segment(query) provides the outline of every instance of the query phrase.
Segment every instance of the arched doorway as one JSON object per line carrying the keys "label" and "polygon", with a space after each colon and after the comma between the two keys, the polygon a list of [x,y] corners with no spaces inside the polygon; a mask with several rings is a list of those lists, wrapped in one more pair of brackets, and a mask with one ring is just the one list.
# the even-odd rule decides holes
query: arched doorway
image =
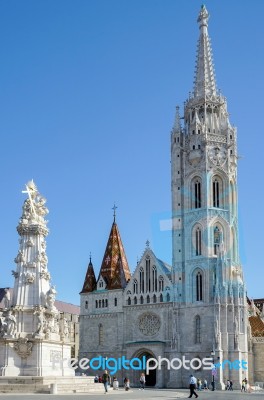
{"label": "arched doorway", "polygon": [[[149,370],[149,374],[147,375],[146,376],[146,371],[141,371],[145,373],[146,379],[146,386],[149,387],[153,387],[156,385],[157,379],[156,373],[156,369],[152,369],[154,370]],[[144,357],[145,357],[147,361],[150,358],[156,358],[154,354],[146,350],[142,350],[138,352],[137,352],[135,356],[134,357],[141,359]],[[151,360],[149,365],[152,366],[150,365],[155,362],[152,361]]]}

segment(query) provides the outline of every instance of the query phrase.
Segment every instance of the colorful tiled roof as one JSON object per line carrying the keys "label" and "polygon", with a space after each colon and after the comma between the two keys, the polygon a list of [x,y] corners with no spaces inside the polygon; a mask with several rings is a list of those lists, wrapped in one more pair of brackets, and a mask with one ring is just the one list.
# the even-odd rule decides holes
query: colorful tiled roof
{"label": "colorful tiled roof", "polygon": [[81,293],[88,293],[93,291],[96,287],[96,279],[92,262],[90,257],[90,262],[89,262],[85,279],[83,287]]}
{"label": "colorful tiled roof", "polygon": [[252,336],[255,337],[260,337],[264,336],[264,323],[260,316],[251,316],[250,315],[249,320],[251,326]]}
{"label": "colorful tiled roof", "polygon": [[110,290],[113,289],[119,289],[124,288],[131,277],[131,275],[124,249],[119,231],[117,225],[114,220],[112,226],[106,248],[101,267],[99,277],[101,276],[105,279],[106,283],[106,289]]}

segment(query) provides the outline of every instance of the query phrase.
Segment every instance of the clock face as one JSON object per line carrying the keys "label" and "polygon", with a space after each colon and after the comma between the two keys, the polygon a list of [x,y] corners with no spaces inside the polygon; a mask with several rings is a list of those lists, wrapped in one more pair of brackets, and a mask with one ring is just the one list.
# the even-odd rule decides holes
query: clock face
{"label": "clock face", "polygon": [[225,163],[227,159],[227,152],[224,146],[218,145],[214,145],[216,146],[211,146],[208,151],[208,157],[209,159],[214,165],[219,166],[223,166]]}

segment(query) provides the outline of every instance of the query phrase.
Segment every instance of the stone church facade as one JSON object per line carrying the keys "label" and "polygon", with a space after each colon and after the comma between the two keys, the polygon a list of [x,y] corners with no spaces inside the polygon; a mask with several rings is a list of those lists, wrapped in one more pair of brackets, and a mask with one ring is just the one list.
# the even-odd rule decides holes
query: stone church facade
{"label": "stone church facade", "polygon": [[[147,384],[159,387],[185,387],[191,372],[211,383],[213,371],[201,369],[199,361],[211,356],[214,363],[222,364],[224,360],[250,362],[250,369],[218,368],[214,379],[219,388],[223,388],[227,379],[231,379],[237,388],[244,377],[254,380],[254,356],[252,350],[252,333],[248,318],[248,308],[245,285],[238,247],[237,182],[237,130],[229,121],[226,98],[217,90],[212,58],[212,51],[208,34],[208,12],[203,5],[198,16],[199,34],[194,87],[193,92],[184,104],[183,119],[178,106],[171,136],[172,242],[172,266],[167,265],[154,254],[148,243],[142,257],[131,275],[120,235],[115,219],[111,229],[99,275],[97,280],[90,259],[81,295],[80,336],[80,358],[86,357],[90,359],[101,355],[105,358],[154,358],[163,357],[171,360],[175,358],[191,360],[196,359],[191,368],[170,369],[164,360],[160,369],[152,370],[147,377]],[[127,375],[133,384],[137,386],[140,372],[122,369],[115,374],[121,381]],[[264,374],[258,375],[264,382]],[[97,373],[89,369],[90,374]]]}

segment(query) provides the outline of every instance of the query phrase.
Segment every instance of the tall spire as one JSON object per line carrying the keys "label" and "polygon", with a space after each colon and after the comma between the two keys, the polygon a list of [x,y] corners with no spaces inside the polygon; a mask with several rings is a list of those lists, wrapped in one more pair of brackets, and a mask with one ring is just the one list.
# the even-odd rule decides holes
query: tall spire
{"label": "tall spire", "polygon": [[96,280],[93,265],[91,259],[91,252],[90,254],[90,258],[85,279],[81,293],[83,293],[92,292],[96,287]]}
{"label": "tall spire", "polygon": [[209,15],[204,5],[202,5],[197,21],[199,24],[200,32],[200,36],[198,42],[196,65],[194,87],[194,97],[199,97],[214,96],[217,94],[215,77],[213,63],[212,51],[207,29],[208,25],[208,21]]}
{"label": "tall spire", "polygon": [[128,281],[131,277],[131,275],[128,263],[126,257],[121,238],[117,225],[114,220],[111,229],[106,248],[101,267],[99,275],[100,275],[105,279],[106,283],[106,289],[120,289],[125,287]]}

